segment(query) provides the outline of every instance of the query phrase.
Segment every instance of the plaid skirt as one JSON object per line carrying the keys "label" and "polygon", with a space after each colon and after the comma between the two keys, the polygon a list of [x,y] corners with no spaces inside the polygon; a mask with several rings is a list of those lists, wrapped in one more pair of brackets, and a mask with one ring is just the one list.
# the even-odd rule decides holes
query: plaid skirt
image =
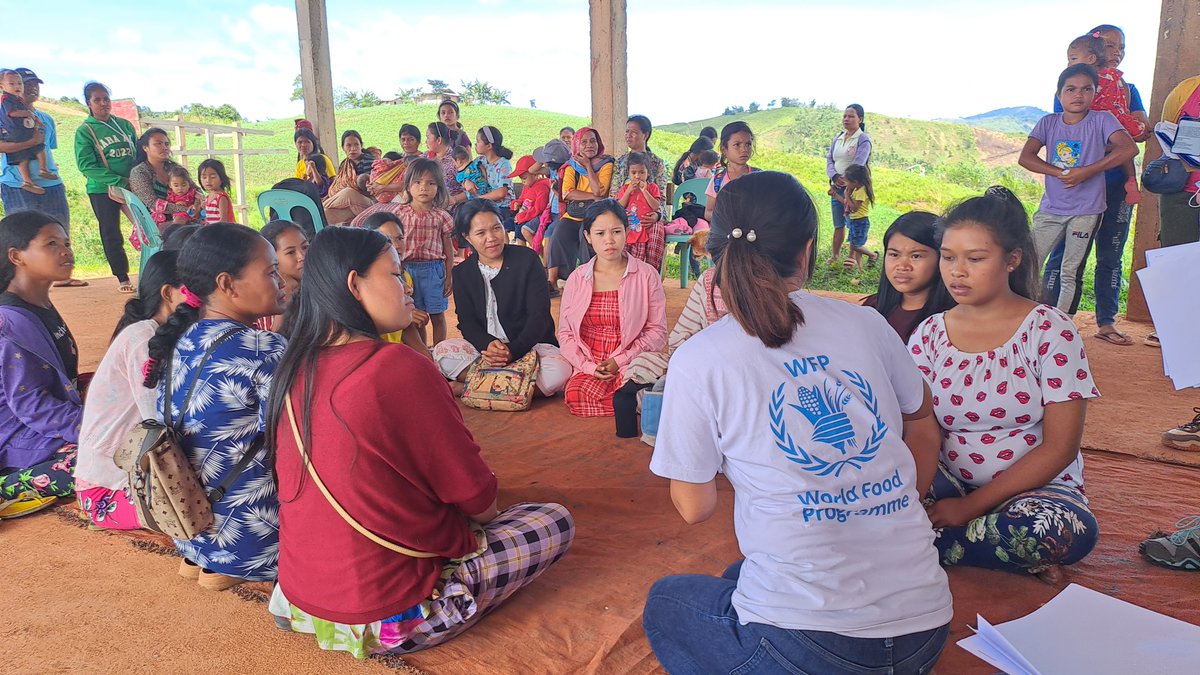
{"label": "plaid skirt", "polygon": [[387,652],[405,654],[436,646],[458,635],[543,573],[566,553],[574,537],[575,527],[571,514],[562,505],[526,503],[511,506],[482,527],[487,546],[477,555],[461,561],[448,563],[443,572],[440,590],[406,612],[368,624],[342,624],[311,616],[288,601],[277,583],[268,607],[278,624],[293,631],[313,634],[322,650],[349,651],[356,659]]}
{"label": "plaid skirt", "polygon": [[665,253],[665,227],[661,220],[645,227],[647,236],[645,241],[637,243],[630,243],[626,245],[626,251],[632,256],[648,264],[656,270],[661,269]]}
{"label": "plaid skirt", "polygon": [[[621,345],[619,290],[592,293],[590,304],[581,321],[579,336],[597,363],[606,359]],[[571,413],[580,417],[614,417],[613,395],[623,382],[620,376],[601,381],[592,375],[582,372],[577,372],[568,381],[563,395]]]}

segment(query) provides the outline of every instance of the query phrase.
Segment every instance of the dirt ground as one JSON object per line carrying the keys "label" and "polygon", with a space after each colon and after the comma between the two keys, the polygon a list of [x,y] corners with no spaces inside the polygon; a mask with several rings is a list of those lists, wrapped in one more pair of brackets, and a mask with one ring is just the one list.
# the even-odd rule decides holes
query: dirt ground
{"label": "dirt ground", "polygon": [[[732,495],[724,484],[717,516],[700,526],[685,526],[671,506],[666,482],[647,472],[650,449],[638,441],[614,438],[611,420],[580,420],[569,416],[560,400],[539,401],[531,412],[513,415],[465,410],[465,416],[501,482],[501,503],[527,500],[558,501],[575,513],[579,537],[563,561],[466,634],[439,648],[400,659],[356,661],[344,654],[320,652],[311,637],[277,632],[261,600],[261,588],[239,594],[206,592],[174,575],[179,559],[149,551],[147,540],[81,529],[63,518],[67,509],[0,524],[0,549],[5,566],[0,588],[6,607],[0,626],[0,672],[252,672],[393,672],[407,667],[430,673],[661,673],[640,627],[642,601],[651,582],[666,574],[688,572],[716,574],[739,556],[731,527]],[[995,624],[1033,611],[1072,581],[1193,623],[1200,623],[1195,597],[1197,575],[1152,567],[1137,555],[1136,543],[1154,529],[1169,529],[1178,518],[1200,512],[1199,473],[1192,455],[1158,448],[1158,433],[1190,417],[1196,393],[1174,393],[1161,373],[1161,354],[1147,346],[1117,347],[1087,337],[1085,342],[1103,398],[1090,408],[1085,437],[1086,454],[1088,494],[1102,527],[1101,542],[1089,558],[1067,570],[1060,585],[976,568],[949,571],[955,602],[952,638],[937,670],[944,675],[995,672],[952,643],[968,635],[978,612]],[[54,299],[80,344],[82,371],[96,367],[124,299],[111,280],[94,280],[90,288],[55,290]],[[668,311],[673,320],[687,294],[668,281]],[[1078,322],[1086,337],[1095,330],[1081,315]],[[1149,327],[1122,325],[1140,338]]]}

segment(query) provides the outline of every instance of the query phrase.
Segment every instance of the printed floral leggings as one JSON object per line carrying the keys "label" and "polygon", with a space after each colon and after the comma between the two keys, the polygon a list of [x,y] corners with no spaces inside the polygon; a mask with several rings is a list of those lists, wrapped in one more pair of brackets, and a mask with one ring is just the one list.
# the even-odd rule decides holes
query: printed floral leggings
{"label": "printed floral leggings", "polygon": [[11,469],[9,473],[0,473],[0,499],[11,499],[26,491],[34,492],[42,496],[66,496],[74,493],[74,482],[73,471],[77,453],[76,444],[67,444],[45,461],[25,469]]}
{"label": "printed floral leggings", "polygon": [[[1065,485],[1051,484],[1012,497],[993,512],[970,521],[965,527],[950,527],[939,529],[936,543],[943,566],[965,565],[1028,574],[1037,574],[1055,565],[1073,564],[1088,555],[1096,544],[1099,532],[1097,522],[1080,490]],[[929,493],[927,504],[940,499],[966,496],[972,488],[950,474],[946,467],[940,465]]]}

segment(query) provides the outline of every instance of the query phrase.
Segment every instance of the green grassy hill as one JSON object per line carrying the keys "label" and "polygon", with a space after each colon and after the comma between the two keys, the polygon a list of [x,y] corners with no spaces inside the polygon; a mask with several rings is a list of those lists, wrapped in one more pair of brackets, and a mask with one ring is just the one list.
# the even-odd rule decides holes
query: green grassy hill
{"label": "green grassy hill", "polygon": [[[978,145],[979,132],[961,125],[868,115],[868,125],[876,146],[873,161],[878,202],[872,212],[871,245],[878,250],[884,229],[901,213],[917,209],[942,211],[952,203],[979,193],[982,188],[997,182],[1009,185],[1033,207],[1042,189],[1023,172],[1006,164],[987,166],[988,155]],[[831,215],[826,194],[824,149],[840,127],[840,111],[827,108],[785,108],[737,116],[749,122],[758,138],[754,164],[760,168],[785,171],[795,175],[813,194],[822,221],[821,246],[828,251]],[[83,118],[74,110],[41,104],[58,122],[59,146],[55,154],[67,186],[80,274],[101,275],[107,272],[93,216],[73,156],[74,134]],[[472,106],[465,111],[463,122],[468,131],[488,123],[502,130],[505,144],[520,156],[556,137],[561,127],[586,125],[587,118],[508,106]],[[287,150],[281,155],[250,155],[245,160],[248,203],[253,205],[258,194],[293,173],[292,119],[246,124],[250,128],[272,131],[274,136],[246,136],[246,148]],[[398,128],[408,122],[422,128],[437,115],[434,105],[400,105],[337,112],[338,129],[358,129],[368,144],[388,150],[398,149]],[[723,117],[661,127],[655,130],[650,146],[670,165],[687,149],[700,128],[708,124],[719,128],[735,118]],[[850,276],[838,270],[821,269],[814,281],[814,287],[854,291]],[[877,272],[862,272],[863,289],[873,285]],[[251,206],[250,226],[262,226],[256,208]],[[200,136],[189,136],[188,147],[203,147]],[[230,140],[218,141],[218,148],[231,147]],[[192,156],[190,166],[194,168],[200,160]],[[231,168],[231,157],[222,158]]]}

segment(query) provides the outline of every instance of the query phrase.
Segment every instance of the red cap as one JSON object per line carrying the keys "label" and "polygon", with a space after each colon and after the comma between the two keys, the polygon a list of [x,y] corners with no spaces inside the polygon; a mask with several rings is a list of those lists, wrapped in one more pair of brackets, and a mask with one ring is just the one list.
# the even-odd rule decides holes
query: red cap
{"label": "red cap", "polygon": [[530,167],[537,163],[535,159],[530,155],[526,155],[519,158],[516,164],[515,170],[506,177],[511,178],[515,178],[519,177],[528,171]]}
{"label": "red cap", "polygon": [[315,131],[312,123],[305,119],[301,118],[295,120],[295,129],[305,129],[309,131]]}

